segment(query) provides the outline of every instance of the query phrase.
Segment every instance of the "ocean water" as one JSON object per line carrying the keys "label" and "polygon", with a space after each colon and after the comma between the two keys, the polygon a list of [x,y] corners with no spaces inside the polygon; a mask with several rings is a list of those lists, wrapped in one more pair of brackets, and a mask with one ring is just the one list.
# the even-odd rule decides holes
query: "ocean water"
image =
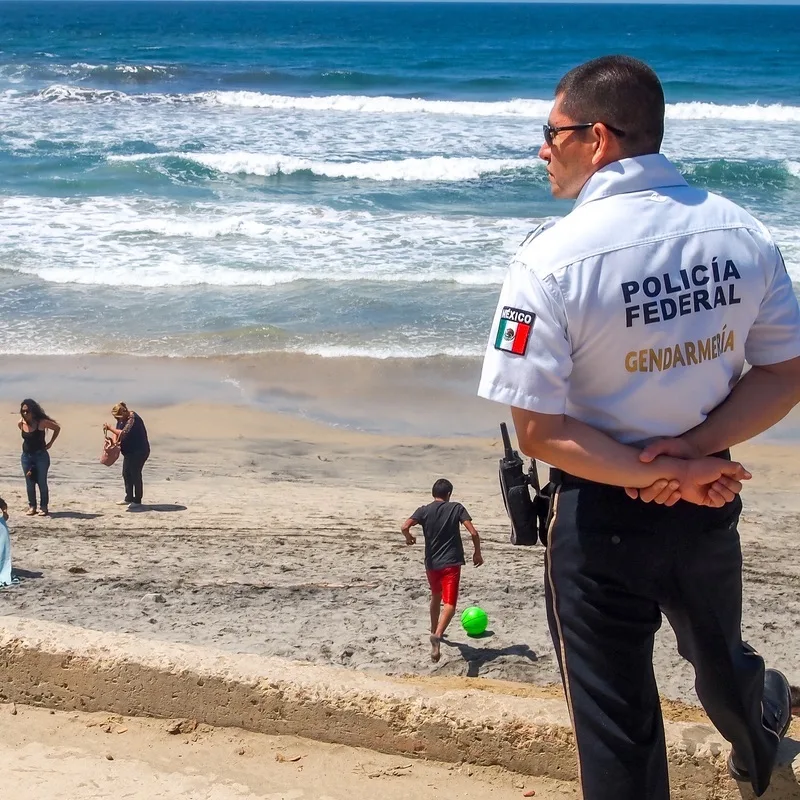
{"label": "ocean water", "polygon": [[480,355],[508,260],[525,234],[543,220],[568,213],[571,204],[552,200],[537,152],[556,81],[573,65],[603,53],[622,52],[646,59],[664,81],[668,104],[664,151],[696,182],[741,203],[768,224],[783,250],[792,277],[800,282],[800,7],[352,3],[0,2],[0,261],[3,307],[0,353],[110,353],[205,356],[285,350],[330,356],[407,357]]}

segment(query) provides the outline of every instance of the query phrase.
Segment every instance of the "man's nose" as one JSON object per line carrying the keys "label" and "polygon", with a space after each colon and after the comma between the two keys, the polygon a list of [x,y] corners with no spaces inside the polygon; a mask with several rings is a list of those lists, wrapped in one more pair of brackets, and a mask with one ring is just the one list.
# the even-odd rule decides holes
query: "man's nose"
{"label": "man's nose", "polygon": [[549,145],[545,142],[543,142],[539,150],[538,155],[539,158],[547,162],[551,161],[551,149]]}

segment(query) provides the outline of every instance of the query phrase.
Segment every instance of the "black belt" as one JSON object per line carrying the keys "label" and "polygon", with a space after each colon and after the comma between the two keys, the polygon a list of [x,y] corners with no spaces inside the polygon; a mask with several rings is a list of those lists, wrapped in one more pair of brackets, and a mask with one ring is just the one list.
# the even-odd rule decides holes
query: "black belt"
{"label": "black belt", "polygon": [[[607,486],[611,485],[592,481],[588,479],[573,475],[557,468],[551,468],[549,474],[549,482],[557,486],[570,485]],[[730,461],[731,457],[730,450],[728,449],[710,455],[715,457]]]}

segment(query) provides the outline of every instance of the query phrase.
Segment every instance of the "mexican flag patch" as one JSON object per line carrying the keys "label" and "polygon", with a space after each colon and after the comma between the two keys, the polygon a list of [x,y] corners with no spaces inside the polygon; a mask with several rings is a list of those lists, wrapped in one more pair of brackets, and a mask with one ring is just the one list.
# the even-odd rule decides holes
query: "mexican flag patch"
{"label": "mexican flag patch", "polygon": [[503,307],[501,317],[494,345],[496,349],[510,352],[519,355],[525,354],[531,330],[535,320],[535,313],[510,307]]}

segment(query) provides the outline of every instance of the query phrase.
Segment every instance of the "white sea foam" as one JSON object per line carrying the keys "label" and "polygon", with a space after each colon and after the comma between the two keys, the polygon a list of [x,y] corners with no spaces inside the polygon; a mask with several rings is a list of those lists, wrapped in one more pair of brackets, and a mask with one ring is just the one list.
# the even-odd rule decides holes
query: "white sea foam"
{"label": "white sea foam", "polygon": [[712,103],[698,102],[669,104],[666,108],[666,119],[671,120],[720,120],[746,122],[778,122],[783,123],[800,122],[800,107],[777,104],[764,105],[755,103],[744,105],[720,105]]}
{"label": "white sea foam", "polygon": [[[516,117],[546,118],[552,107],[552,100],[519,98],[507,101],[446,101],[384,97],[349,96],[297,97],[263,94],[255,92],[225,92],[215,91],[190,96],[209,104],[249,108],[284,109],[318,111],[336,111],[352,113],[393,114],[423,113],[464,116],[497,117],[509,116]],[[720,119],[742,121],[800,122],[800,107],[775,104],[722,105],[704,102],[668,104],[665,112],[668,119],[689,120]]]}
{"label": "white sea foam", "polygon": [[454,358],[475,358],[483,355],[485,348],[481,345],[457,347],[449,347],[445,345],[429,344],[413,344],[400,347],[379,345],[374,347],[366,346],[314,345],[296,349],[296,352],[328,358],[369,358],[382,360],[391,359],[415,359],[442,356]]}
{"label": "white sea foam", "polygon": [[49,283],[74,285],[152,288],[201,286],[236,287],[255,286],[270,287],[299,280],[299,275],[292,273],[260,273],[244,270],[228,269],[210,269],[191,265],[176,257],[165,256],[155,265],[141,265],[135,270],[110,267],[106,265],[75,267],[63,267],[53,266],[20,269],[21,273],[32,274]]}
{"label": "white sea foam", "polygon": [[[250,91],[213,91],[187,94],[129,93],[55,84],[25,98],[53,102],[185,103],[248,109],[289,110],[381,115],[400,114],[430,114],[451,116],[547,118],[552,106],[551,99],[519,98],[503,101],[454,101],[384,96],[332,95],[307,97],[269,94]],[[698,101],[669,104],[666,109],[667,120],[723,120],[745,122],[800,122],[800,106],[755,103],[738,105],[718,104]],[[118,64],[114,69],[121,71],[145,69]],[[163,67],[154,65],[146,68],[155,72]]]}
{"label": "white sea foam", "polygon": [[[76,342],[73,346],[61,347],[46,339],[32,343],[28,332],[18,339],[5,337],[0,343],[0,356],[33,355],[42,356],[123,355],[137,357],[154,357],[175,358],[261,355],[265,353],[286,351],[280,347],[242,348],[228,347],[217,350],[208,342],[204,342],[201,349],[196,351],[177,340],[167,339],[161,342],[150,342],[140,343],[128,342],[115,345],[86,338],[83,342]],[[484,348],[478,345],[456,348],[431,344],[411,344],[403,347],[381,346],[371,347],[367,345],[361,346],[312,345],[295,347],[288,351],[300,355],[312,355],[331,359],[340,358],[399,359],[408,360],[440,357],[451,358],[478,358],[483,355]],[[242,390],[239,380],[226,378],[220,382],[236,389]]]}
{"label": "white sea foam", "polygon": [[[130,102],[136,98],[121,91],[87,88],[57,84],[46,88],[36,93],[35,97],[46,102],[85,102],[100,103]],[[166,96],[160,96],[161,101],[166,101]]]}
{"label": "white sea foam", "polygon": [[140,74],[167,75],[171,73],[170,67],[161,64],[143,65],[121,63],[115,64],[94,64],[83,62],[79,62],[69,65],[68,69],[72,71],[101,73],[105,72],[132,75]]}
{"label": "white sea foam", "polygon": [[153,217],[127,222],[114,223],[113,231],[116,235],[127,234],[149,234],[168,237],[184,237],[202,239],[213,239],[221,237],[241,237],[256,238],[276,236],[277,226],[254,220],[235,216],[219,219],[159,218]]}
{"label": "white sea foam", "polygon": [[208,104],[244,108],[306,111],[381,114],[429,114],[485,117],[498,116],[546,117],[552,105],[552,100],[530,99],[516,99],[505,101],[453,101],[377,96],[334,95],[314,97],[301,97],[266,94],[249,91],[212,91],[187,96],[192,100]]}
{"label": "white sea foam", "polygon": [[[800,227],[791,227],[785,224],[774,224],[768,226],[773,237],[780,248],[789,274],[796,286],[796,292],[800,287]],[[792,225],[794,221],[788,224]]]}
{"label": "white sea foam", "polygon": [[55,284],[154,288],[187,286],[270,287],[306,281],[317,283],[374,282],[390,284],[451,283],[466,286],[489,286],[501,284],[510,255],[534,222],[516,219],[450,218],[438,215],[336,210],[319,206],[288,203],[197,203],[187,206],[163,201],[107,198],[72,199],[23,197],[0,198],[0,246],[6,254],[4,269]]}
{"label": "white sea foam", "polygon": [[[190,103],[177,107],[164,105],[170,99],[148,95],[150,104],[117,103],[110,98],[99,115],[95,104],[83,102],[68,105],[29,101],[13,88],[0,96],[0,146],[22,156],[41,153],[41,142],[69,143],[76,154],[96,155],[103,152],[119,152],[120,144],[134,141],[147,143],[154,152],[178,152],[203,146],[202,154],[239,153],[288,155],[318,163],[393,160],[434,156],[515,160],[535,157],[542,133],[530,118],[417,114],[370,114],[320,113],[297,110],[261,112]],[[769,137],[765,140],[762,123],[711,119],[668,121],[664,152],[677,160],[738,159],[749,161],[797,161],[800,124],[771,124]]]}
{"label": "white sea foam", "polygon": [[[307,172],[320,177],[383,181],[420,181],[453,182],[475,180],[486,175],[544,169],[543,163],[539,158],[501,159],[470,157],[444,157],[412,158],[381,161],[322,161],[279,154],[271,155],[240,151],[224,153],[171,152],[107,156],[109,162],[129,163],[159,161],[169,158],[177,158],[204,166],[224,174],[252,175],[266,177]],[[772,161],[766,165],[743,158],[723,159],[726,165],[757,169],[766,166],[784,170],[793,177],[800,177],[800,162],[790,160]],[[691,175],[708,170],[711,158],[696,163],[688,162],[680,164],[684,174]]]}
{"label": "white sea foam", "polygon": [[178,157],[226,174],[243,174],[261,176],[288,175],[303,172],[308,172],[323,177],[383,181],[461,181],[477,179],[484,175],[531,168],[541,169],[543,163],[538,159],[490,159],[436,156],[432,157],[368,162],[355,162],[316,161],[284,155],[266,155],[244,152],[209,154],[171,152],[162,154],[142,154],[109,156],[108,160],[112,162],[137,162]]}
{"label": "white sea foam", "polygon": [[371,281],[377,283],[442,283],[447,281],[463,285],[499,285],[503,281],[504,270],[497,269],[481,272],[448,275],[394,274],[379,273],[365,274],[363,270],[355,269],[345,272],[327,272],[316,270],[289,272],[260,272],[253,270],[239,270],[228,267],[208,267],[193,265],[175,257],[163,257],[159,263],[152,265],[141,265],[134,270],[104,266],[63,267],[53,266],[20,268],[17,272],[32,275],[49,283],[69,285],[126,287],[131,288],[158,288],[204,286],[227,287],[271,287],[304,281],[339,283]]}
{"label": "white sea foam", "polygon": [[[59,63],[39,64],[9,63],[0,65],[0,78],[13,79],[24,79],[31,76],[40,77],[44,71],[52,78],[70,80],[79,80],[98,75],[120,75],[150,79],[166,78],[176,72],[176,68],[161,64],[131,64],[127,63],[107,64],[96,64],[84,62],[77,62],[69,64]],[[70,95],[64,95],[61,99],[75,99],[80,96],[73,93],[76,87],[60,84],[55,84],[42,91],[47,93],[48,99],[57,99],[58,89],[70,89]],[[138,99],[136,95],[124,95],[134,102]],[[83,99],[91,101],[92,95],[88,93],[83,95]],[[124,103],[125,97],[120,98]]]}

